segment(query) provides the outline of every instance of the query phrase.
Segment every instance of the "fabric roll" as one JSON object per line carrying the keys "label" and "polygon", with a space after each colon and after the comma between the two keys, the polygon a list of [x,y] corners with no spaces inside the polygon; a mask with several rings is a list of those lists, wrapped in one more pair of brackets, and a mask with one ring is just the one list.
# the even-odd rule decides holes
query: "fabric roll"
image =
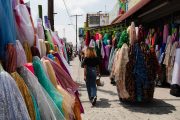
{"label": "fabric roll", "polygon": [[32,62],[32,56],[31,49],[28,43],[26,42],[23,43],[23,48],[24,48],[27,60],[27,62]]}
{"label": "fabric roll", "polygon": [[16,31],[14,19],[13,8],[12,9],[13,5],[12,6],[13,1],[11,0],[1,0],[0,3],[0,16],[1,14],[0,21],[0,59],[4,61],[5,61],[6,50],[7,50],[6,47],[8,43],[12,43],[15,44],[16,42]]}
{"label": "fabric roll", "polygon": [[64,89],[68,90],[69,89],[73,91],[77,91],[78,90],[78,86],[68,74],[68,73],[65,72],[63,68],[53,61],[46,57],[44,57],[45,60],[49,60],[51,64],[52,65],[54,70],[59,84],[61,84]]}
{"label": "fabric roll", "polygon": [[172,84],[171,82],[172,85],[176,84],[180,86],[180,48],[179,48],[177,49],[176,50],[176,56],[174,66],[172,77]]}
{"label": "fabric roll", "polygon": [[40,59],[40,53],[37,47],[33,46],[32,45],[31,50],[32,56],[38,56]]}
{"label": "fabric roll", "polygon": [[50,45],[50,50],[54,50],[54,44],[52,38],[52,37],[49,30],[45,30],[45,35],[46,33],[47,40]]}
{"label": "fabric roll", "polygon": [[63,61],[63,56],[57,53],[54,53],[53,55],[58,58],[58,59],[60,63],[60,64],[65,71],[70,75],[72,75],[70,73],[70,69],[69,65],[65,59],[65,57]]}
{"label": "fabric roll", "polygon": [[27,63],[27,60],[25,52],[22,45],[19,40],[16,40],[16,44],[17,58],[17,67],[23,66],[23,65]]}
{"label": "fabric roll", "polygon": [[40,57],[39,59],[36,55],[34,58],[33,56],[33,65],[35,73],[35,74],[37,77],[39,81],[39,82],[44,88],[49,95],[53,100],[54,102],[57,106],[63,115],[64,113],[64,112],[62,108],[62,100],[63,100],[61,95],[56,89],[51,82],[47,76],[40,60]]}
{"label": "fabric roll", "polygon": [[[119,40],[117,47],[120,48],[121,48],[124,43],[128,43],[129,41],[129,36],[126,30],[122,32],[120,37]],[[132,41],[131,41],[132,43],[131,44],[135,43]]]}
{"label": "fabric roll", "polygon": [[10,73],[15,72],[17,67],[17,54],[16,49],[14,44],[10,43],[9,45],[8,43],[6,50],[7,48],[6,63],[5,61],[6,65],[6,69],[5,70]]}
{"label": "fabric roll", "polygon": [[[1,94],[0,101],[0,119],[3,120],[30,120],[30,119],[26,105],[22,96],[18,88],[18,87],[13,79],[8,73],[4,71],[0,71],[0,96]],[[0,67],[2,67],[1,64]]]}
{"label": "fabric roll", "polygon": [[39,39],[40,46],[41,52],[41,57],[46,56],[46,49],[47,51],[45,41],[43,39]]}
{"label": "fabric roll", "polygon": [[165,51],[165,56],[163,64],[165,64],[168,68],[170,61],[170,56],[172,44],[172,41],[171,36],[168,36],[167,43]]}
{"label": "fabric roll", "polygon": [[42,23],[42,21],[39,17],[37,24],[37,34],[39,39],[41,39],[45,40],[45,38],[44,29]]}
{"label": "fabric roll", "polygon": [[50,43],[49,45],[48,41],[45,41],[46,49],[46,54],[49,54],[51,49],[50,47]]}
{"label": "fabric roll", "polygon": [[73,117],[73,113],[72,109],[74,106],[75,98],[72,96],[59,85],[58,85],[55,73],[51,64],[49,60],[46,60],[42,59],[43,63],[43,64],[47,70],[47,75],[48,73],[49,78],[54,86],[59,92],[63,97],[63,105],[62,103],[63,107],[64,112],[65,110],[64,114],[65,112],[65,117],[67,120]]}
{"label": "fabric roll", "polygon": [[33,74],[35,74],[34,69],[32,63],[26,63],[24,66],[30,70]]}
{"label": "fabric roll", "polygon": [[30,91],[31,95],[32,98],[35,111],[36,120],[41,120],[40,112],[38,106],[37,102],[35,98],[31,92]]}
{"label": "fabric roll", "polygon": [[18,37],[21,42],[21,43],[28,42],[28,43],[30,47],[34,45],[35,39],[35,33],[31,19],[31,17],[27,8],[26,5],[22,4],[18,4],[15,9],[15,16],[17,25],[17,29]]}
{"label": "fabric roll", "polygon": [[25,67],[23,66],[24,67],[20,67],[18,70],[19,73],[24,80],[29,89],[35,98],[37,102],[41,117],[42,120],[65,120],[64,116],[63,115],[51,98],[46,91],[41,85],[38,81],[37,77],[30,71]]}
{"label": "fabric roll", "polygon": [[30,116],[31,120],[36,120],[36,115],[35,114],[36,112],[34,108],[33,101],[31,97],[30,92],[28,89],[28,88],[25,83],[21,76],[16,72],[12,73],[11,75],[14,79],[15,80],[20,91],[25,101],[26,105],[27,108]]}

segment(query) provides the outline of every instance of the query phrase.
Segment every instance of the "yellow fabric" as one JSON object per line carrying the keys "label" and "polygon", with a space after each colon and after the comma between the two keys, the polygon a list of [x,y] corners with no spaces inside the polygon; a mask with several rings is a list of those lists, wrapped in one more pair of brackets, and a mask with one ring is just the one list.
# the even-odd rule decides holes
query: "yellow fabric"
{"label": "yellow fabric", "polygon": [[16,72],[12,73],[11,75],[14,79],[16,83],[17,84],[20,91],[23,97],[27,107],[31,120],[36,120],[36,115],[33,102],[32,98],[29,92],[28,88],[25,83],[21,76]]}
{"label": "yellow fabric", "polygon": [[30,47],[28,43],[26,42],[24,42],[23,45],[24,50],[27,58],[27,62],[32,62],[32,55]]}
{"label": "yellow fabric", "polygon": [[52,83],[63,97],[63,108],[65,115],[66,120],[69,120],[71,115],[71,117],[74,116],[73,109],[75,100],[74,96],[71,95],[59,85],[58,85],[56,76],[53,68],[50,62],[51,61],[45,60],[42,59],[43,63],[45,67],[50,80],[51,80]]}

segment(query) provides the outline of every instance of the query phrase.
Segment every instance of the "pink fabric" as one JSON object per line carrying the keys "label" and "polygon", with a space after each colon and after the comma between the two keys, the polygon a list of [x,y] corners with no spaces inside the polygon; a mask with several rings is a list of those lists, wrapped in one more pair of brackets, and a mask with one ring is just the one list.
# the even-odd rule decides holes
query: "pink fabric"
{"label": "pink fabric", "polygon": [[166,43],[167,42],[168,34],[169,36],[168,24],[166,24],[165,26],[164,24],[163,37],[163,43]]}
{"label": "pink fabric", "polygon": [[26,63],[24,66],[27,68],[34,74],[34,69],[32,63]]}

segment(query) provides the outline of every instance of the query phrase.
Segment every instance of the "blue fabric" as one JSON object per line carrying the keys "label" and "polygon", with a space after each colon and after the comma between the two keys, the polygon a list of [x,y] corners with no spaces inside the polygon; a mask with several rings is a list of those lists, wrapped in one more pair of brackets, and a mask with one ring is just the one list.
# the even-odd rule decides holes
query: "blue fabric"
{"label": "blue fabric", "polygon": [[86,80],[86,85],[88,93],[89,100],[90,98],[91,100],[91,98],[96,96],[97,92],[96,83],[97,72],[96,71],[96,67],[91,67],[87,66],[86,69],[87,73]]}
{"label": "blue fabric", "polygon": [[145,63],[144,54],[142,52],[140,47],[138,43],[136,43],[134,48],[135,60],[134,70],[133,71],[135,76],[136,88],[137,99],[141,100],[142,96],[143,89],[141,88],[147,88],[149,87],[149,83],[148,79],[146,66]]}
{"label": "blue fabric", "polygon": [[12,0],[0,0],[0,58],[1,60],[5,60],[6,45],[9,43],[14,43],[15,45],[16,41],[16,32],[13,12],[12,5]]}

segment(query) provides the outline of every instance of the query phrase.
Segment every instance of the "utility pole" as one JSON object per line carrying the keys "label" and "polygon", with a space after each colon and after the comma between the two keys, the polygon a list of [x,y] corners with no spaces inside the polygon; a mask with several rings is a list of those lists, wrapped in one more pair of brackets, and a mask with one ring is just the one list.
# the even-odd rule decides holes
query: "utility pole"
{"label": "utility pole", "polygon": [[48,18],[50,22],[52,31],[54,31],[54,0],[48,0]]}
{"label": "utility pole", "polygon": [[82,16],[83,15],[73,15],[70,17],[76,17],[76,53],[77,51],[77,21],[78,17]]}

